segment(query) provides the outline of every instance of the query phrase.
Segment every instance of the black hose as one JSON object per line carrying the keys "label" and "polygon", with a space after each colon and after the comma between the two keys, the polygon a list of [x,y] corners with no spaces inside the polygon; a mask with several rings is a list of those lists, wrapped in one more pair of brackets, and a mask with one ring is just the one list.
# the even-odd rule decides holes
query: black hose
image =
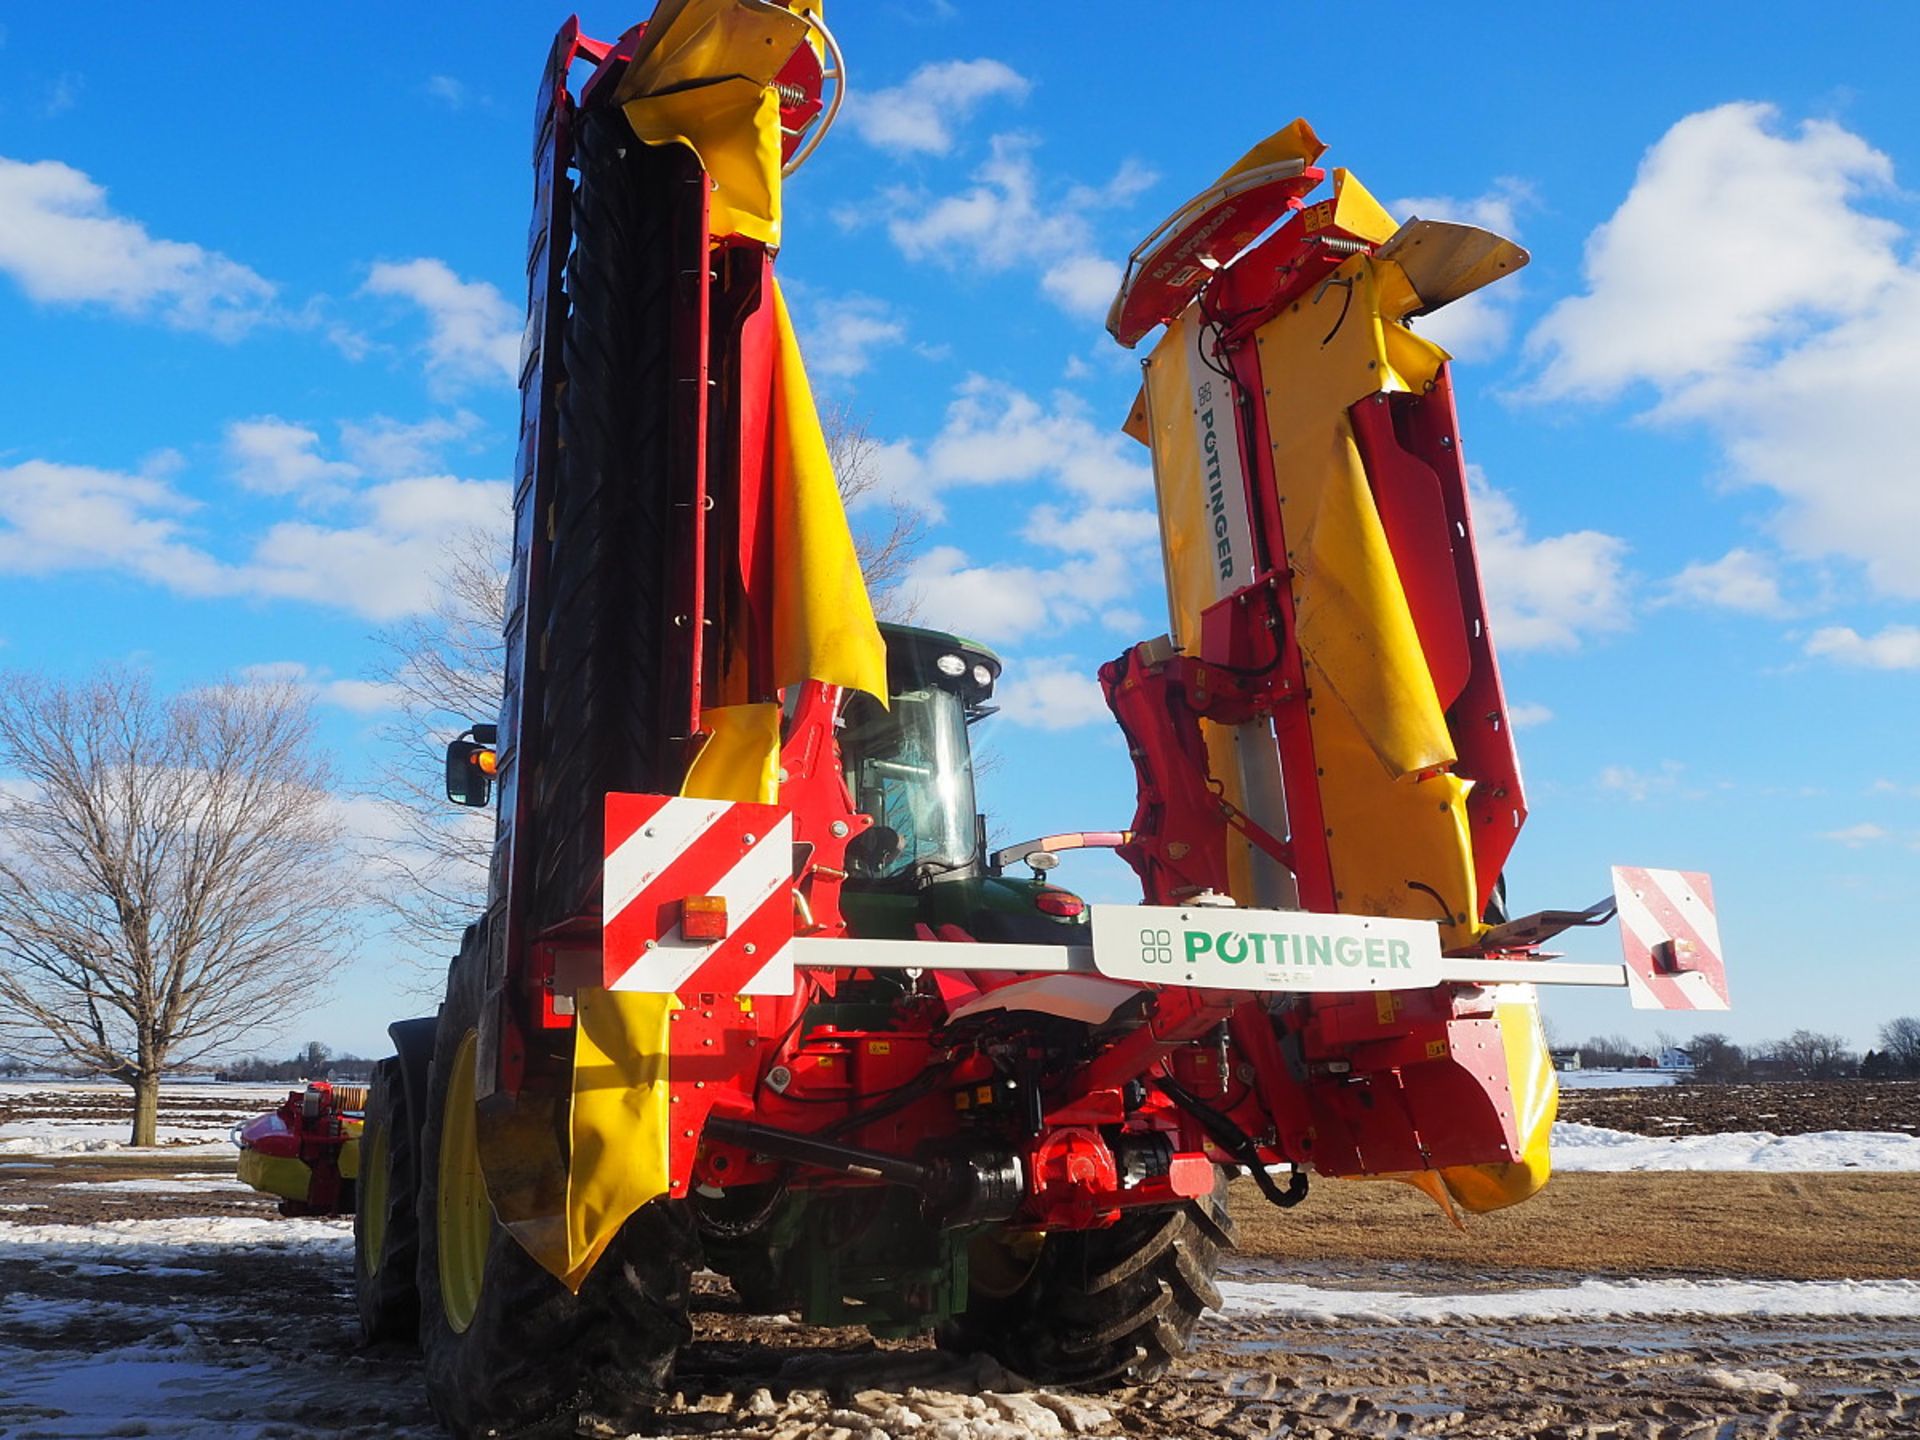
{"label": "black hose", "polygon": [[1248,1171],[1269,1202],[1280,1208],[1293,1208],[1306,1198],[1309,1186],[1307,1173],[1296,1166],[1284,1190],[1268,1172],[1253,1139],[1228,1116],[1210,1106],[1169,1077],[1151,1077],[1152,1083],[1181,1109],[1191,1115],[1218,1145]]}

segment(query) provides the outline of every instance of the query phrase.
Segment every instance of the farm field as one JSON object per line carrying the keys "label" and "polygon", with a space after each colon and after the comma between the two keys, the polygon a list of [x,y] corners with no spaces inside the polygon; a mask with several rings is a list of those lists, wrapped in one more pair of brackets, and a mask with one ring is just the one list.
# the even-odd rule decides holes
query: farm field
{"label": "farm field", "polygon": [[[1166,1381],[1114,1396],[1033,1392],[986,1360],[945,1357],[922,1342],[893,1342],[741,1315],[723,1280],[704,1280],[677,1404],[661,1416],[662,1433],[814,1439],[919,1435],[959,1440],[1057,1434],[1117,1436],[1570,1436],[1905,1435],[1920,1427],[1920,1164],[1901,1170],[1566,1173],[1532,1204],[1454,1227],[1418,1193],[1394,1183],[1320,1183],[1296,1211],[1273,1211],[1246,1184],[1235,1188],[1242,1245],[1221,1279],[1225,1310],[1205,1323],[1190,1360]],[[435,1435],[406,1354],[359,1349],[352,1320],[350,1235],[344,1222],[282,1220],[235,1180],[222,1137],[232,1119],[263,1106],[271,1092],[194,1086],[167,1093],[161,1118],[177,1143],[154,1153],[121,1150],[113,1092],[0,1086],[0,1410],[0,1436],[322,1437]],[[1873,1114],[1880,1164],[1902,1157],[1918,1086]],[[1646,1091],[1646,1123],[1680,1112],[1671,1089]],[[1830,1137],[1850,1100],[1836,1099],[1803,1120]],[[1610,1092],[1590,1092],[1565,1107],[1578,1118]],[[1740,1101],[1728,1123],[1752,1124],[1762,1108]]]}

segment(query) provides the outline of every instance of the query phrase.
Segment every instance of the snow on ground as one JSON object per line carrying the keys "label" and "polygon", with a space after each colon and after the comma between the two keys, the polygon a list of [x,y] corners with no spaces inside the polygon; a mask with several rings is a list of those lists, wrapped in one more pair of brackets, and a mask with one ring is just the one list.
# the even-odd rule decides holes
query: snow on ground
{"label": "snow on ground", "polygon": [[1757,1171],[1790,1172],[1857,1170],[1920,1172],[1920,1136],[1898,1132],[1834,1131],[1782,1136],[1761,1131],[1706,1135],[1645,1136],[1577,1123],[1557,1123],[1553,1128],[1552,1159],[1555,1169],[1563,1171]]}
{"label": "snow on ground", "polygon": [[[0,1124],[0,1155],[27,1155],[98,1154],[130,1149],[125,1137],[128,1126],[121,1120],[95,1121],[37,1119]],[[209,1128],[164,1124],[156,1128],[156,1142],[170,1153],[180,1155],[232,1154],[234,1146],[221,1125],[222,1139],[206,1139]]]}
{"label": "snow on ground", "polygon": [[[0,1110],[26,1114],[0,1122],[0,1156],[107,1153],[126,1149],[130,1115],[106,1111],[123,1103],[129,1093],[124,1086],[106,1082],[0,1081]],[[285,1100],[292,1086],[223,1085],[210,1082],[170,1082],[162,1086],[157,1142],[176,1155],[230,1154],[232,1150],[229,1133],[235,1122],[269,1110]]]}
{"label": "snow on ground", "polygon": [[1472,1293],[1428,1294],[1384,1290],[1338,1289],[1291,1282],[1221,1280],[1226,1315],[1257,1315],[1308,1321],[1357,1321],[1383,1324],[1448,1322],[1578,1321],[1691,1317],[1786,1320],[1857,1318],[1920,1318],[1920,1280],[1855,1281],[1639,1280],[1587,1279],[1576,1284]]}
{"label": "snow on ground", "polygon": [[318,1253],[334,1251],[346,1257],[352,1246],[351,1222],[341,1219],[199,1216],[182,1218],[114,1220],[85,1225],[53,1224],[0,1226],[0,1259],[46,1258],[60,1259],[86,1255],[146,1260],[257,1249]]}
{"label": "snow on ground", "polygon": [[1692,1076],[1681,1072],[1644,1069],[1621,1070],[1584,1069],[1559,1072],[1557,1078],[1562,1089],[1606,1089],[1669,1086]]}
{"label": "snow on ground", "polygon": [[255,1193],[251,1187],[236,1177],[208,1176],[169,1176],[152,1178],[60,1182],[55,1188],[82,1190],[90,1192],[120,1192],[175,1195],[226,1192]]}

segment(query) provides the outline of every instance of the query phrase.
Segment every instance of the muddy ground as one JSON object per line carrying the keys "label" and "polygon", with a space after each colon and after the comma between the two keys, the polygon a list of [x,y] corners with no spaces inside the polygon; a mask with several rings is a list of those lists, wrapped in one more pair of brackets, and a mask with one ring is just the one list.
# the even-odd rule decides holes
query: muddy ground
{"label": "muddy ground", "polygon": [[[832,1331],[742,1314],[723,1280],[703,1279],[677,1402],[660,1416],[659,1433],[783,1440],[1007,1440],[1026,1435],[1282,1437],[1626,1437],[1903,1436],[1920,1434],[1920,1285],[1888,1311],[1886,1282],[1920,1278],[1920,1174],[1730,1175],[1566,1174],[1530,1205],[1455,1229],[1418,1194],[1393,1183],[1321,1184],[1296,1211],[1275,1212],[1250,1191],[1234,1198],[1244,1244],[1224,1276],[1254,1293],[1500,1295],[1616,1277],[1685,1277],[1671,1283],[1878,1280],[1879,1318],[1768,1319],[1764,1303],[1728,1319],[1670,1306],[1657,1315],[1421,1320],[1402,1313],[1335,1319],[1234,1307],[1204,1323],[1190,1358],[1164,1382],[1100,1396],[1046,1394],[978,1358],[944,1356],[923,1342],[872,1343],[862,1331]],[[83,1240],[124,1220],[216,1225],[272,1214],[267,1202],[235,1187],[224,1156],[162,1153],[0,1157],[0,1421],[4,1440],[113,1435],[248,1440],[434,1436],[410,1354],[356,1344],[346,1226],[305,1222],[297,1241],[117,1249]],[[1649,1119],[1668,1112],[1674,1091],[1644,1097]]]}
{"label": "muddy ground", "polygon": [[1920,1133],[1920,1080],[1889,1081],[1792,1081],[1714,1085],[1688,1083],[1615,1089],[1562,1089],[1560,1118],[1645,1135],[1714,1134],[1757,1130],[1782,1135],[1838,1130]]}

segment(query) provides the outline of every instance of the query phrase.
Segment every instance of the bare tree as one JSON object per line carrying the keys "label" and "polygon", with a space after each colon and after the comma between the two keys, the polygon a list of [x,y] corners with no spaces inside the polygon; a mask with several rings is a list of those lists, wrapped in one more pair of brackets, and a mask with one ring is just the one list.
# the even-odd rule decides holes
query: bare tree
{"label": "bare tree", "polygon": [[1850,1074],[1855,1067],[1856,1058],[1847,1046],[1844,1037],[1799,1029],[1774,1046],[1775,1055],[1801,1076],[1818,1079],[1838,1078]]}
{"label": "bare tree", "polygon": [[495,530],[475,526],[452,536],[445,547],[430,609],[382,633],[376,674],[396,695],[395,718],[383,728],[369,796],[379,831],[366,857],[372,898],[389,916],[395,933],[427,968],[420,981],[423,993],[438,987],[439,971],[485,903],[494,828],[494,812],[449,804],[443,788],[445,743],[477,721],[493,721],[502,697],[507,573],[510,562],[510,535],[504,524]]}
{"label": "bare tree", "polygon": [[109,670],[78,682],[15,674],[0,681],[0,770],[8,779],[0,806],[0,1034],[35,1058],[65,1060],[133,1087],[133,1144],[154,1144],[160,1078],[286,1019],[323,984],[345,929],[336,865],[339,839],[324,762],[316,755],[308,700],[291,685],[221,685],[162,701],[138,674]]}
{"label": "bare tree", "polygon": [[[368,857],[374,900],[388,912],[395,932],[427,967],[422,989],[437,987],[437,969],[457,946],[462,931],[484,906],[494,831],[493,812],[450,805],[442,790],[444,744],[471,724],[495,719],[502,697],[507,580],[511,562],[509,517],[502,515],[496,527],[474,526],[448,539],[429,610],[382,633],[376,674],[397,696],[396,718],[386,729],[371,796],[381,832]],[[832,406],[821,418],[841,497],[849,510],[862,569],[878,615],[895,620],[912,618],[899,589],[925,533],[918,512],[880,496],[879,448],[863,422],[843,406]],[[878,524],[862,520],[877,511]]]}
{"label": "bare tree", "polygon": [[1707,1032],[1696,1036],[1689,1048],[1694,1060],[1696,1078],[1703,1081],[1722,1082],[1738,1079],[1745,1073],[1747,1061],[1745,1053],[1722,1032]]}
{"label": "bare tree", "polygon": [[1920,1017],[1898,1017],[1881,1026],[1879,1034],[1882,1050],[1896,1073],[1920,1078]]}
{"label": "bare tree", "polygon": [[822,426],[842,499],[849,512],[863,574],[878,615],[884,619],[911,620],[915,606],[900,588],[926,535],[923,516],[896,497],[887,496],[881,489],[883,477],[879,463],[880,445],[871,435],[864,421],[843,404],[830,405],[822,416]]}

